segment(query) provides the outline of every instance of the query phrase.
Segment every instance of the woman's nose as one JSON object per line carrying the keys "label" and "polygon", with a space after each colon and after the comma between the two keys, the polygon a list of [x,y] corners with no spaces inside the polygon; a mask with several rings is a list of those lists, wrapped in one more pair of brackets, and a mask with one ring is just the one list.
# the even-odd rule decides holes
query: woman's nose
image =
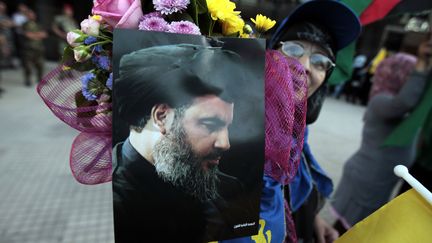
{"label": "woman's nose", "polygon": [[310,70],[311,68],[310,59],[309,55],[303,55],[303,56],[298,59],[298,60],[302,65],[304,68],[306,72],[306,74],[309,74],[311,70]]}

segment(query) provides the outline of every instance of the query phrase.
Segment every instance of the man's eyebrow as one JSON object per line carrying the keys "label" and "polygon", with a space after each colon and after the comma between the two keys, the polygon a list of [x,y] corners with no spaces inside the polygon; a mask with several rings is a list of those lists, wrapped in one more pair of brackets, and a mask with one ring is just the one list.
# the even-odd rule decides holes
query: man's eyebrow
{"label": "man's eyebrow", "polygon": [[208,122],[215,123],[215,125],[221,126],[225,126],[226,124],[226,122],[221,119],[217,117],[207,117],[199,119],[200,122]]}

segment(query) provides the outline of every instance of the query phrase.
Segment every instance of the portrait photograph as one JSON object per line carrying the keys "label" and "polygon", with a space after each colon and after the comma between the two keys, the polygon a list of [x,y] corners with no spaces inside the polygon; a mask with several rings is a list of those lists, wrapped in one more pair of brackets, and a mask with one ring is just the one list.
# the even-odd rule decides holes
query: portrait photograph
{"label": "portrait photograph", "polygon": [[114,29],[113,62],[113,179],[114,233],[116,242],[210,242],[254,235],[258,234],[260,198],[262,193],[265,138],[264,90],[265,44],[264,39],[246,39],[156,32],[122,29]]}

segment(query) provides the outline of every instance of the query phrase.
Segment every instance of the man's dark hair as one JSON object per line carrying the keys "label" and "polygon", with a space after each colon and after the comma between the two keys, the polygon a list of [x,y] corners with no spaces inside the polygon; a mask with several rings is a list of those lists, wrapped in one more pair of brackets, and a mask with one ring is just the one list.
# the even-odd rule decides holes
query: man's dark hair
{"label": "man's dark hair", "polygon": [[210,47],[186,44],[151,47],[139,50],[123,56],[120,62],[119,77],[115,82],[114,97],[118,115],[132,126],[143,127],[148,120],[152,107],[157,104],[166,104],[173,108],[188,105],[197,97],[210,94],[214,94],[226,101],[232,103],[238,97],[242,97],[238,87],[243,87],[246,80],[244,62],[238,54],[219,47]]}

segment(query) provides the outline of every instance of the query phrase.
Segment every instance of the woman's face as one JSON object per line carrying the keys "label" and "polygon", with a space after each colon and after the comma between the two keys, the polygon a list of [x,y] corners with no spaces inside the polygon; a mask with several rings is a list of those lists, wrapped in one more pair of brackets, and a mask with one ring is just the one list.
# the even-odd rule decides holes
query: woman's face
{"label": "woman's face", "polygon": [[308,98],[321,86],[325,79],[327,70],[334,65],[327,53],[324,49],[316,44],[307,41],[299,40],[295,40],[291,41],[282,42],[281,46],[278,50],[284,55],[289,57],[296,58],[303,66],[306,72],[308,88]]}

